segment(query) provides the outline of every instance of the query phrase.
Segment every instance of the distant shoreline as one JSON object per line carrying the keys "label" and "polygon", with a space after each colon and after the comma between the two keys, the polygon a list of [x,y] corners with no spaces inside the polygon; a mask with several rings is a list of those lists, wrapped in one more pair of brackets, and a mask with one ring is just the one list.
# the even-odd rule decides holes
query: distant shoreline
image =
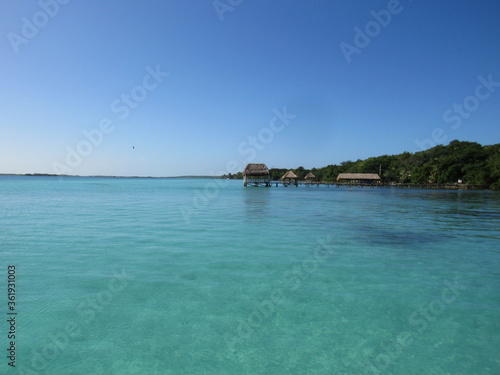
{"label": "distant shoreline", "polygon": [[0,176],[10,176],[33,177],[71,177],[71,178],[75,177],[82,178],[135,178],[140,179],[138,178],[151,179],[177,179],[182,178],[187,179],[185,178],[200,179],[221,179],[221,176],[205,176],[201,175],[199,176],[195,175],[179,176],[163,176],[159,177],[151,176],[119,176],[97,175],[91,175],[87,176],[77,175],[41,174],[42,173],[26,174],[0,173]]}

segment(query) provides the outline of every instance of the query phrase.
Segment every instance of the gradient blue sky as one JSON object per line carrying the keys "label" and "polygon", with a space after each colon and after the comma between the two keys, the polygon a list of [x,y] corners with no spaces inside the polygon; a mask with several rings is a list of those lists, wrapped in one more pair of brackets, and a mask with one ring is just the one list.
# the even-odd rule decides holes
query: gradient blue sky
{"label": "gradient blue sky", "polygon": [[[430,147],[432,136],[445,145],[455,139],[491,144],[500,142],[500,84],[479,88],[480,99],[476,99],[480,76],[500,83],[500,3],[496,1],[449,0],[445,1],[401,0],[389,23],[348,61],[339,46],[344,42],[354,46],[355,28],[376,30],[371,12],[395,7],[398,1],[334,0],[281,1],[259,0],[222,0],[218,3],[236,4],[220,18],[212,0],[151,0],[146,2],[109,0],[70,1],[54,9],[54,0],[30,1],[5,0],[0,3],[0,173],[53,173],[55,165],[68,167],[70,174],[166,176],[224,173],[230,160],[241,171],[247,161],[266,163],[270,167],[320,167],[345,161]],[[111,109],[113,103],[142,83],[148,66],[170,74],[126,116]],[[82,132],[97,129],[102,119],[111,119],[114,129],[87,153],[69,167],[68,155],[86,140]],[[270,136],[269,126],[274,111],[284,109],[296,116],[279,132],[272,132],[273,140],[257,148],[248,144],[248,137]],[[33,37],[24,26],[27,20],[42,25]],[[43,16],[41,3],[52,4],[53,16]],[[452,106],[466,104],[470,110],[459,116]],[[28,43],[15,44],[14,33]],[[448,122],[442,117],[448,111]]]}

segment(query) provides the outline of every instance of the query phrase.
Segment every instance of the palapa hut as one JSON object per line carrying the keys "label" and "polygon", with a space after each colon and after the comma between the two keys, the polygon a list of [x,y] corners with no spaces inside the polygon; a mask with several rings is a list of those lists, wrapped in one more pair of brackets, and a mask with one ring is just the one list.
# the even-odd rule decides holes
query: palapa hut
{"label": "palapa hut", "polygon": [[316,176],[311,172],[309,172],[305,177],[306,184],[311,184],[315,182],[316,180]]}
{"label": "palapa hut", "polygon": [[294,183],[297,187],[298,183],[298,179],[297,175],[290,170],[286,172],[281,179],[283,181],[283,185],[287,186],[287,185],[291,184],[291,181],[294,180]]}
{"label": "palapa hut", "polygon": [[368,173],[342,173],[338,175],[337,180],[339,182],[345,183],[362,184],[371,184],[378,183],[382,180],[378,174]]}
{"label": "palapa hut", "polygon": [[251,184],[257,186],[262,183],[267,187],[270,187],[270,174],[269,170],[265,164],[261,163],[252,163],[247,165],[243,173],[244,182],[244,186]]}

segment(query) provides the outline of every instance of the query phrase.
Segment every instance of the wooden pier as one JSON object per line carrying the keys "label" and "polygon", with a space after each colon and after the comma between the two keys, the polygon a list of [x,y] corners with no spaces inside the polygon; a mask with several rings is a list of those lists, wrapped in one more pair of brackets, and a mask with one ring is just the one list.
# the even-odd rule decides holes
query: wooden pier
{"label": "wooden pier", "polygon": [[448,184],[436,184],[432,183],[422,184],[400,183],[383,183],[379,175],[374,173],[340,173],[335,181],[318,181],[314,175],[310,172],[305,176],[304,180],[299,181],[298,177],[293,171],[289,170],[278,180],[271,181],[270,171],[265,164],[252,163],[247,165],[243,173],[243,186],[258,186],[262,185],[266,187],[278,186],[288,187],[293,186],[298,187],[303,185],[307,188],[315,187],[358,188],[384,188],[388,189],[392,188],[401,189],[424,189],[447,190],[487,190],[489,186],[483,185],[472,185],[460,183]]}
{"label": "wooden pier", "polygon": [[326,182],[316,182],[302,181],[292,184],[281,181],[271,181],[269,186],[276,187],[282,186],[285,187],[293,186],[297,187],[314,188],[324,187],[329,188],[331,187],[336,188],[351,188],[384,189],[419,189],[442,190],[487,190],[489,186],[483,185],[450,184],[411,184],[407,183],[387,184],[380,183],[376,184],[364,183],[348,183]]}

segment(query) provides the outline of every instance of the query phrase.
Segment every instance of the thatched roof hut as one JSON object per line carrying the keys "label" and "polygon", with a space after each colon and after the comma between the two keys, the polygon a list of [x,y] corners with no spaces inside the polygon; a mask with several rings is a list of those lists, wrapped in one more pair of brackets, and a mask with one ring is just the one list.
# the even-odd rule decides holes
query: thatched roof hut
{"label": "thatched roof hut", "polygon": [[290,170],[289,170],[282,176],[281,180],[283,181],[283,185],[285,186],[289,185],[292,181],[293,180],[295,185],[297,186],[298,184],[298,178],[296,174]]}
{"label": "thatched roof hut", "polygon": [[266,165],[262,163],[252,163],[247,165],[243,173],[244,181],[244,186],[247,186],[249,183],[257,187],[261,183],[268,187],[270,186],[270,172]]}
{"label": "thatched roof hut", "polygon": [[380,176],[378,174],[374,173],[342,173],[337,176],[337,181],[351,183],[369,183],[380,182],[381,180]]}
{"label": "thatched roof hut", "polygon": [[285,175],[283,175],[281,179],[283,180],[286,179],[296,179],[298,178],[296,174],[290,170],[286,172]]}
{"label": "thatched roof hut", "polygon": [[245,169],[243,173],[243,176],[265,176],[270,174],[269,170],[265,164],[261,163],[255,163],[251,164],[248,164]]}
{"label": "thatched roof hut", "polygon": [[305,180],[314,180],[316,177],[313,173],[309,172],[305,177]]}

